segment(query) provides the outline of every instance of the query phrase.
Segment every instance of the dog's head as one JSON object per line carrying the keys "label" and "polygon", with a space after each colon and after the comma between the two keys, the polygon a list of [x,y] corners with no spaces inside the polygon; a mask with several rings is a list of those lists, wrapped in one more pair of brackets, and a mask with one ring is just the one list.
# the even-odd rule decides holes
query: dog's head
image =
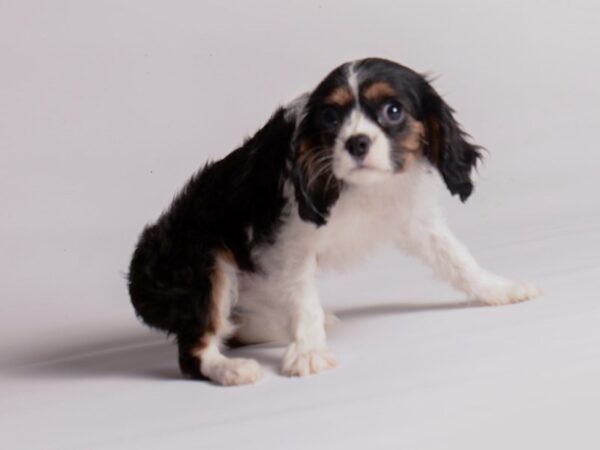
{"label": "dog's head", "polygon": [[406,171],[418,158],[426,158],[440,173],[451,193],[457,194],[464,202],[472,192],[471,170],[480,156],[479,147],[468,142],[466,136],[452,115],[453,111],[436,92],[424,77],[408,68],[384,59],[370,58],[341,65],[330,73],[310,95],[301,113],[293,141],[293,178],[301,217],[320,225],[326,222],[329,211],[344,185],[363,185],[377,183]]}

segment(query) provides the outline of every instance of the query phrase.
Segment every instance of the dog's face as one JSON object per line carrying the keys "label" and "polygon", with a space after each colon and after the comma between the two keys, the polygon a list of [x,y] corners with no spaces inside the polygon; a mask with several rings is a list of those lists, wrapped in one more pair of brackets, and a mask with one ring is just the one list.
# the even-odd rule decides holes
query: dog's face
{"label": "dog's face", "polygon": [[338,179],[349,184],[369,184],[380,181],[408,168],[422,148],[421,144],[424,137],[423,124],[415,119],[416,110],[413,100],[414,84],[404,69],[385,62],[365,62],[339,67],[324,80],[312,96],[307,118],[314,133],[329,150],[333,175]]}
{"label": "dog's face", "polygon": [[330,73],[310,95],[294,138],[295,176],[296,196],[299,202],[301,216],[318,224],[324,224],[330,208],[344,185],[358,186],[377,183],[401,174],[419,158],[425,158],[439,170],[452,194],[458,194],[464,202],[472,190],[470,173],[479,156],[478,147],[467,142],[464,134],[452,115],[452,110],[421,75],[403,66],[383,59],[369,58],[340,66]]}

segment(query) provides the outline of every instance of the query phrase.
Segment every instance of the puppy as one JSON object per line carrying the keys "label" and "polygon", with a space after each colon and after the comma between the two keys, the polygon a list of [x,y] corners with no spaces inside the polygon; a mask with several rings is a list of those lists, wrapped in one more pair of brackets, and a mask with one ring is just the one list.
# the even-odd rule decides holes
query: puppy
{"label": "puppy", "polygon": [[480,157],[480,148],[469,142],[449,107],[423,76],[406,67],[385,59],[370,58],[339,65],[313,90],[276,111],[264,127],[225,158],[207,165],[194,175],[157,222],[144,228],[132,258],[128,280],[130,297],[137,315],[148,325],[176,336],[182,374],[224,385],[254,383],[263,375],[260,365],[254,360],[229,358],[222,353],[224,343],[231,338],[244,343],[288,340],[281,371],[288,376],[304,376],[336,367],[336,360],[326,347],[325,315],[316,289],[315,274],[320,267],[342,267],[363,257],[380,242],[389,242],[421,259],[439,276],[470,297],[489,304],[506,304],[536,297],[538,289],[529,283],[511,281],[485,271],[448,230],[435,200],[440,177],[452,194],[465,201],[473,191],[471,172]]}

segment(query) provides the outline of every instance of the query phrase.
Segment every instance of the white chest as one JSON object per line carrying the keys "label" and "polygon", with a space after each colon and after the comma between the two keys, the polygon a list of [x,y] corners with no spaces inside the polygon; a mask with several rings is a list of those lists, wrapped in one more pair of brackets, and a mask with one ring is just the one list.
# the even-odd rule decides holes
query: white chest
{"label": "white chest", "polygon": [[319,266],[325,268],[344,268],[362,260],[380,244],[399,240],[407,228],[415,226],[435,208],[437,193],[440,187],[439,178],[426,164],[417,164],[407,173],[395,176],[387,182],[345,190],[332,210],[328,223],[319,230],[317,257]]}
{"label": "white chest", "polygon": [[317,228],[314,224],[302,221],[295,211],[283,226],[274,245],[257,249],[254,255],[258,264],[267,276],[254,277],[250,276],[245,284],[256,286],[265,282],[272,283],[277,278],[288,284],[305,275],[315,260],[319,268],[330,269],[345,269],[361,261],[381,244],[385,244],[398,240],[399,236],[418,219],[420,210],[429,209],[428,205],[435,196],[430,187],[435,186],[435,178],[425,166],[417,166],[408,173],[392,177],[388,181],[367,186],[351,187],[344,190],[331,211],[326,225]]}
{"label": "white chest", "polygon": [[318,231],[318,240],[317,259],[320,267],[327,268],[342,269],[361,260],[376,248],[378,244],[392,240],[400,225],[402,202],[394,195],[393,188],[394,182],[388,186],[378,186],[378,189],[349,189],[343,193],[332,210],[327,224]]}

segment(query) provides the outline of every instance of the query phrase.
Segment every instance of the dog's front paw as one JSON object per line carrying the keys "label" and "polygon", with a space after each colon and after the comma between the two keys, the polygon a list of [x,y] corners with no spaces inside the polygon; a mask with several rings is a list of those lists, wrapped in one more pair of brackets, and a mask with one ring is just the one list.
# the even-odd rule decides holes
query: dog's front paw
{"label": "dog's front paw", "polygon": [[334,313],[327,311],[325,312],[324,325],[326,330],[328,330],[334,328],[338,325],[339,325],[341,321]]}
{"label": "dog's front paw", "polygon": [[223,358],[216,362],[208,361],[203,368],[203,374],[216,383],[225,386],[232,386],[256,383],[263,375],[262,369],[256,361],[251,359],[235,358]]}
{"label": "dog's front paw", "polygon": [[541,295],[541,290],[533,284],[528,282],[517,282],[500,278],[487,283],[475,294],[477,299],[489,305],[503,305],[526,301]]}
{"label": "dog's front paw", "polygon": [[284,359],[282,373],[288,376],[304,376],[318,373],[330,369],[335,368],[337,364],[336,358],[326,349],[299,350],[293,343],[288,350]]}

